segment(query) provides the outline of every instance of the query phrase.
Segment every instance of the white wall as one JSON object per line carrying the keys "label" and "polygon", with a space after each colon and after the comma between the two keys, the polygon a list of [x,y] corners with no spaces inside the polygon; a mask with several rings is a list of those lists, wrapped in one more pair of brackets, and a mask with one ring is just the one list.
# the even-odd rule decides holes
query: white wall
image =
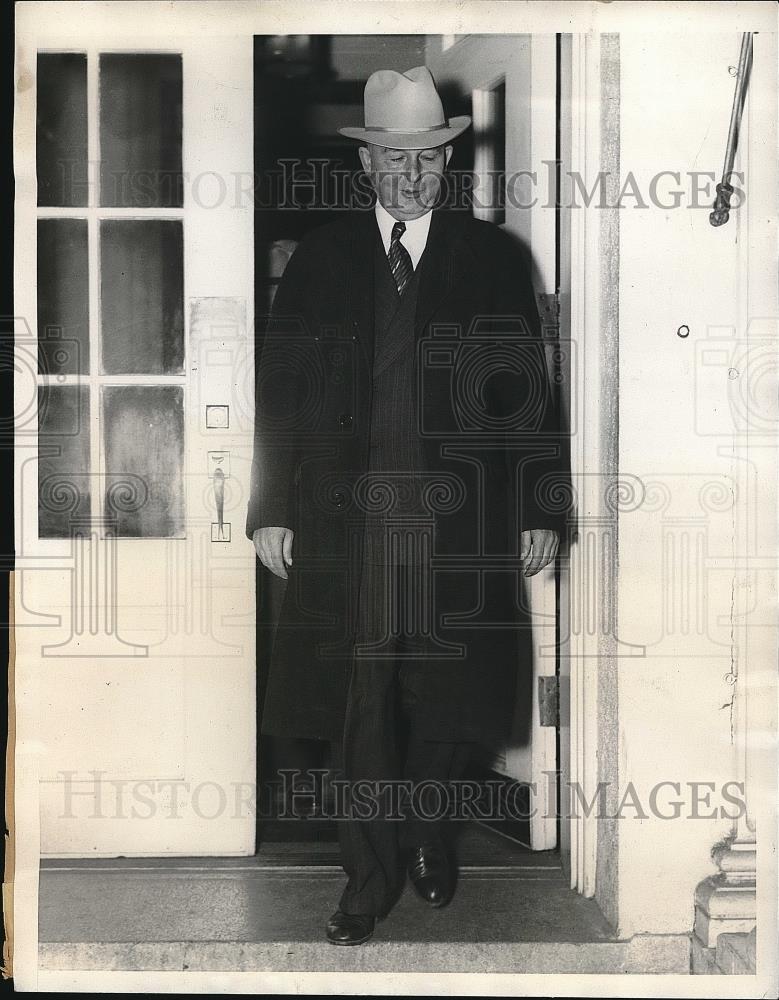
{"label": "white wall", "polygon": [[[619,514],[619,639],[647,646],[645,658],[618,661],[619,746],[618,773],[621,790],[632,782],[643,802],[660,781],[682,782],[685,820],[637,819],[629,808],[618,828],[617,907],[620,933],[678,933],[691,929],[695,884],[716,870],[709,851],[733,826],[728,819],[691,818],[692,794],[684,782],[714,782],[716,789],[698,811],[706,817],[722,804],[721,783],[739,778],[737,697],[743,697],[745,663],[736,614],[740,602],[733,553],[745,554],[747,531],[756,529],[755,495],[748,497],[744,487],[766,489],[766,470],[733,457],[738,423],[730,405],[745,394],[747,373],[740,361],[747,331],[747,292],[760,278],[775,302],[775,256],[762,275],[747,259],[746,208],[735,210],[724,228],[711,227],[708,217],[715,182],[701,177],[700,208],[693,207],[693,171],[721,171],[734,87],[728,68],[738,62],[740,35],[735,32],[708,36],[623,34],[620,39],[620,170],[623,183],[631,170],[646,201],[652,178],[662,171],[679,171],[681,184],[667,177],[658,189],[671,205],[670,191],[683,190],[680,208],[636,207],[636,199],[626,197],[619,230],[619,476],[640,476],[648,492],[641,508]],[[753,213],[753,227],[770,227],[776,199],[773,188],[751,186],[747,198],[766,204],[764,213]],[[676,335],[682,323],[690,327],[688,338]],[[752,153],[759,149],[753,123]]]}
{"label": "white wall", "polygon": [[[739,705],[745,686],[744,642],[738,617],[740,579],[733,555],[746,553],[750,501],[745,490],[767,474],[756,465],[751,474],[737,452],[731,404],[744,389],[728,372],[738,366],[748,323],[746,211],[735,208],[726,227],[712,228],[708,218],[724,156],[734,85],[729,68],[738,61],[741,36],[736,30],[714,34],[621,32],[592,37],[604,82],[586,121],[600,123],[602,167],[617,171],[604,188],[611,199],[624,189],[621,209],[601,212],[599,253],[601,361],[605,383],[602,457],[609,467],[618,462],[620,481],[637,488],[635,500],[619,504],[618,642],[583,668],[596,672],[597,738],[593,740],[597,780],[608,782],[607,810],[619,809],[618,819],[597,821],[597,873],[594,887],[585,876],[579,887],[594,896],[621,933],[687,934],[692,929],[695,886],[716,870],[710,850],[731,832],[737,806],[723,797],[723,785],[743,779]],[[467,37],[442,54],[437,38],[429,40],[427,61],[439,82],[480,87],[513,66],[529,38]],[[753,201],[775,202],[763,179],[749,190]],[[527,134],[514,127],[506,147],[527,148]],[[529,237],[530,212],[511,220]],[[619,400],[612,410],[607,399],[618,373]],[[768,212],[752,226],[770,227]],[[746,123],[742,132],[742,151],[750,140]],[[735,169],[747,169],[744,154]],[[770,605],[761,591],[754,600]]]}

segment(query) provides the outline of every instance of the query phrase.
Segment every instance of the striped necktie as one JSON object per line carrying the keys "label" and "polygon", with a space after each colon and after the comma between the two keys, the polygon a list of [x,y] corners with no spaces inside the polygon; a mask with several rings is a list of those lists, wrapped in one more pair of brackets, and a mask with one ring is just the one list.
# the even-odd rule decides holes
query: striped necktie
{"label": "striped necktie", "polygon": [[413,273],[413,265],[410,255],[400,240],[406,228],[405,223],[398,221],[393,225],[388,258],[399,295],[402,294]]}

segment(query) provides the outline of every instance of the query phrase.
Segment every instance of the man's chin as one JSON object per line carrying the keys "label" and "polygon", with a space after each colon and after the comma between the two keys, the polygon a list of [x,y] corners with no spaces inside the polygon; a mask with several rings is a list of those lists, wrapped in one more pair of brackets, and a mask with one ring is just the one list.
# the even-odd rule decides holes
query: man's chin
{"label": "man's chin", "polygon": [[421,217],[431,210],[433,206],[416,202],[412,204],[399,206],[393,206],[389,213],[401,220],[412,220]]}

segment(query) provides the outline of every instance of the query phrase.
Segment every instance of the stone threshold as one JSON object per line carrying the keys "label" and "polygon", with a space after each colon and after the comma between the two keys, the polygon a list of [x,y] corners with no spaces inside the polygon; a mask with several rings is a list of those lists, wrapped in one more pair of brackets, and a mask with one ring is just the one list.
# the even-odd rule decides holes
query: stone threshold
{"label": "stone threshold", "polygon": [[236,942],[42,943],[39,948],[39,969],[53,971],[280,972],[376,972],[561,974],[690,974],[690,937],[639,935],[629,940],[609,942],[435,942],[373,941],[355,948],[338,948],[323,942],[278,941],[274,942]]}
{"label": "stone threshold", "polygon": [[351,948],[331,946],[324,938],[324,920],[334,908],[346,881],[333,844],[268,844],[254,857],[210,858],[50,858],[41,863],[39,922],[39,969],[54,973],[117,971],[138,972],[293,973],[297,972],[562,973],[655,973],[690,974],[690,937],[643,935],[619,941],[594,901],[571,891],[557,852],[530,852],[491,832],[472,828],[460,839],[458,888],[450,906],[430,912],[409,887],[368,944]]}

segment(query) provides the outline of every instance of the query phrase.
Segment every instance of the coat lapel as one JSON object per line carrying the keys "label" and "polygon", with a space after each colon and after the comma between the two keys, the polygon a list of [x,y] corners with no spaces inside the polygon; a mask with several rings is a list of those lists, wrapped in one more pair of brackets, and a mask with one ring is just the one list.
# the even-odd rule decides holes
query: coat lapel
{"label": "coat lapel", "polygon": [[419,265],[420,282],[415,321],[416,338],[420,337],[433,314],[440,304],[465,276],[472,262],[472,251],[464,239],[463,229],[457,216],[451,211],[440,209],[433,212],[427,244]]}
{"label": "coat lapel", "polygon": [[355,336],[364,350],[369,366],[373,365],[374,341],[374,267],[376,243],[380,238],[373,210],[360,213],[349,231],[348,256],[348,265],[345,273],[348,321],[352,327],[351,334]]}

